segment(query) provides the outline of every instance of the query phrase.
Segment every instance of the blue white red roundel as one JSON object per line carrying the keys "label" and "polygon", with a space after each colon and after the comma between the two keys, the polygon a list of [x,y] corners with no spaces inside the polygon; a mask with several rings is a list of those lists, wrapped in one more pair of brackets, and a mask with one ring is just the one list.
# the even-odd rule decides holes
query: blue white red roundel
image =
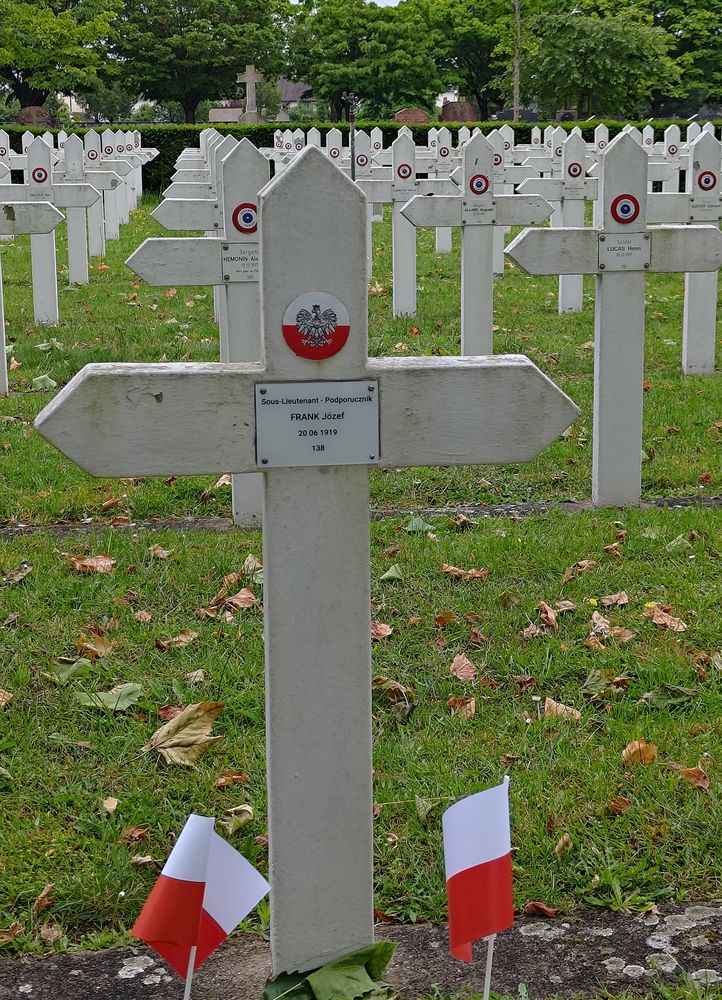
{"label": "blue white red roundel", "polygon": [[257,207],[251,203],[240,203],[234,210],[232,214],[232,222],[234,227],[241,233],[245,235],[249,235],[257,231],[258,218]]}
{"label": "blue white red roundel", "polygon": [[504,142],[504,149],[506,150],[510,150],[511,148],[511,144],[508,140]]}
{"label": "blue white red roundel", "polygon": [[95,149],[91,149],[87,151],[87,156],[89,160],[93,160],[97,159],[98,155],[98,153]]}
{"label": "blue white red roundel", "polygon": [[700,173],[697,179],[697,184],[701,190],[708,192],[714,189],[717,183],[717,176],[712,170],[705,170]]}
{"label": "blue white red roundel", "polygon": [[4,147],[0,147],[0,156],[4,157],[5,156],[7,155],[7,148],[3,146]]}
{"label": "blue white red roundel", "polygon": [[493,159],[493,163],[496,168],[501,165],[503,159],[501,153],[494,153]]}
{"label": "blue white red roundel", "polygon": [[290,142],[286,142],[285,147],[285,148],[289,150],[292,149],[292,143]]}
{"label": "blue white red roundel", "polygon": [[639,202],[636,197],[630,194],[621,194],[613,200],[610,207],[610,211],[613,219],[617,222],[623,224],[630,224],[638,218],[640,211],[640,207]]}
{"label": "blue white red roundel", "polygon": [[369,161],[367,154],[363,153],[359,153],[356,158],[356,162],[358,166],[363,167],[367,166]]}
{"label": "blue white red roundel", "polygon": [[133,148],[133,145],[131,144],[126,144],[126,151],[131,152],[132,152]]}
{"label": "blue white red roundel", "polygon": [[409,164],[405,163],[401,163],[397,168],[396,172],[398,177],[402,180],[407,180],[412,177],[413,172],[412,168]]}
{"label": "blue white red roundel", "polygon": [[557,146],[555,149],[554,154],[556,157],[561,158],[562,154],[562,146]]}
{"label": "blue white red roundel", "polygon": [[676,155],[678,151],[678,146],[675,144],[670,144],[668,147],[667,152],[671,155]]}
{"label": "blue white red roundel", "polygon": [[337,147],[333,147],[329,150],[329,154],[331,158],[338,158],[340,155],[341,150]]}
{"label": "blue white red roundel", "polygon": [[382,148],[382,146],[381,142],[377,140],[373,144],[373,149],[378,150]]}
{"label": "blue white red roundel", "polygon": [[481,195],[486,193],[490,186],[488,177],[483,174],[474,174],[469,181],[469,187],[472,193],[476,195]]}
{"label": "blue white red roundel", "polygon": [[303,147],[303,143],[299,140],[297,140],[295,144],[295,148],[300,151]]}
{"label": "blue white red roundel", "polygon": [[37,167],[32,170],[31,176],[33,181],[39,184],[45,183],[48,179],[48,171],[43,167]]}
{"label": "blue white red roundel", "polygon": [[114,151],[112,146],[109,145],[104,147],[104,152],[109,155],[113,153]]}
{"label": "blue white red roundel", "polygon": [[645,144],[647,145],[651,145],[652,143],[652,139],[648,137],[648,138],[645,139]]}
{"label": "blue white red roundel", "polygon": [[450,152],[449,148],[444,146],[439,148],[438,152],[440,157],[445,157],[449,156]]}
{"label": "blue white red roundel", "polygon": [[574,179],[579,178],[583,172],[583,168],[581,164],[577,162],[573,162],[568,164],[567,168],[567,172],[570,177]]}
{"label": "blue white red roundel", "polygon": [[602,149],[606,147],[608,141],[601,139],[598,144],[598,149]]}
{"label": "blue white red roundel", "polygon": [[293,352],[303,358],[320,361],[331,357],[339,352],[347,342],[350,331],[350,319],[347,309],[339,299],[326,292],[313,291],[304,293],[293,300],[285,311],[282,322],[282,330],[285,341]]}

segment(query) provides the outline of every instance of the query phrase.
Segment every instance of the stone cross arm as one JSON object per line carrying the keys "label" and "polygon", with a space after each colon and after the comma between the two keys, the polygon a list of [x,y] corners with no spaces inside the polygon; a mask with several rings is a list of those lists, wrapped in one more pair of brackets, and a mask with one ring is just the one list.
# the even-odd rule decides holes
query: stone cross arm
{"label": "stone cross arm", "polygon": [[536,224],[545,221],[552,214],[552,207],[543,197],[535,195],[496,195],[491,203],[494,211],[478,218],[466,215],[464,211],[465,201],[459,194],[455,196],[433,196],[415,195],[401,209],[401,214],[417,227],[455,227],[468,224],[483,223],[503,226],[525,224]]}
{"label": "stone cross arm", "polygon": [[[562,178],[550,178],[532,177],[522,182],[517,189],[519,194],[537,194],[552,202],[558,202],[564,197],[570,197],[565,191],[565,186]],[[585,177],[582,185],[578,185],[581,189],[581,198],[593,201],[597,199],[598,185],[597,178]]]}
{"label": "stone cross arm", "polygon": [[[709,271],[722,267],[722,231],[716,226],[679,226],[648,227],[644,232],[630,233],[604,233],[591,229],[525,229],[506,248],[506,255],[527,274],[542,275],[599,273],[605,270],[643,270],[655,272],[682,272]],[[614,265],[614,258],[617,251],[623,255],[630,251],[634,253],[634,263],[628,267]]]}
{"label": "stone cross arm", "polygon": [[213,199],[192,199],[166,198],[152,211],[151,216],[168,231],[199,231],[206,232],[218,227],[218,219],[219,203]]}
{"label": "stone cross arm", "polygon": [[[259,472],[255,448],[254,386],[272,384],[261,365],[173,363],[169,364],[90,364],[74,377],[36,419],[37,431],[94,476],[191,475],[225,472]],[[370,359],[359,379],[378,388],[381,414],[380,455],[369,456],[368,464],[386,467],[521,462],[533,458],[575,421],[579,411],[575,404],[524,355],[488,357]]]}
{"label": "stone cross arm", "polygon": [[53,231],[63,219],[63,215],[49,202],[8,201],[0,203],[0,235],[7,236],[29,233],[36,233],[47,234]]}

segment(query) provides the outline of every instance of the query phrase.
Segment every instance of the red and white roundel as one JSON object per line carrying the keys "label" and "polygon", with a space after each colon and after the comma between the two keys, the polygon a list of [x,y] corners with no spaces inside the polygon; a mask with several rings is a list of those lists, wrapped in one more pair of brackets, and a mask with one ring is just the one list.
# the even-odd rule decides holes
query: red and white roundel
{"label": "red and white roundel", "polygon": [[645,144],[647,145],[651,145],[652,143],[652,139],[648,137],[648,138],[645,139]]}
{"label": "red and white roundel", "polygon": [[337,147],[333,147],[329,150],[329,154],[331,158],[338,158],[340,155],[341,150]]}
{"label": "red and white roundel", "polygon": [[350,318],[346,308],[339,299],[329,293],[316,291],[304,293],[291,302],[283,315],[282,330],[285,341],[294,353],[303,358],[320,361],[331,357],[339,352],[347,342],[350,330]]}
{"label": "red and white roundel", "polygon": [[382,148],[382,146],[381,142],[377,140],[373,144],[373,149],[378,150]]}
{"label": "red and white roundel", "polygon": [[132,152],[133,149],[133,145],[131,144],[126,144],[125,149],[126,147],[126,151],[131,152]]}
{"label": "red and white roundel", "polygon": [[700,173],[697,179],[697,183],[700,189],[707,192],[712,191],[715,187],[717,183],[717,176],[712,170],[705,170]]}
{"label": "red and white roundel", "polygon": [[299,140],[297,140],[295,144],[295,148],[300,151],[303,147],[303,143]]}
{"label": "red and white roundel", "polygon": [[623,224],[629,224],[636,220],[640,212],[640,207],[639,202],[636,197],[630,194],[621,194],[614,199],[611,204],[610,209],[612,217],[616,222]]}
{"label": "red and white roundel", "polygon": [[279,138],[276,142],[276,148],[283,148],[283,140]]}
{"label": "red and white roundel", "polygon": [[412,177],[413,172],[412,168],[409,164],[405,163],[401,163],[397,168],[396,172],[398,177],[402,180],[407,180]]}
{"label": "red and white roundel", "polygon": [[59,144],[59,148],[64,148],[65,144],[65,142],[60,142]]}
{"label": "red and white roundel", "polygon": [[577,162],[573,162],[568,164],[567,168],[567,172],[570,177],[574,179],[579,178],[583,172],[583,168],[581,164]]}
{"label": "red and white roundel", "polygon": [[562,154],[562,146],[557,146],[555,149],[554,154],[556,157],[561,158]]}
{"label": "red and white roundel", "polygon": [[678,152],[678,146],[675,144],[670,144],[668,147],[667,152],[671,155],[676,155]]}
{"label": "red and white roundel", "polygon": [[94,149],[90,149],[87,153],[87,156],[89,160],[96,160],[98,156],[98,152]]}
{"label": "red and white roundel", "polygon": [[540,143],[540,139],[536,137],[533,140],[532,144],[535,145],[539,145]]}
{"label": "red and white roundel", "polygon": [[251,203],[240,203],[234,210],[232,214],[232,223],[236,230],[245,235],[249,235],[257,231],[258,218],[257,207]]}
{"label": "red and white roundel", "polygon": [[501,153],[494,153],[493,158],[493,164],[496,168],[501,165],[503,160]]}
{"label": "red and white roundel", "polygon": [[508,140],[504,142],[504,149],[506,150],[510,150],[511,148],[511,144]]}
{"label": "red and white roundel", "polygon": [[285,148],[289,150],[292,149],[292,143],[290,142],[286,142],[285,144]]}
{"label": "red and white roundel", "polygon": [[37,167],[33,169],[31,174],[32,180],[39,184],[46,182],[48,178],[48,171],[43,167]]}
{"label": "red and white roundel", "polygon": [[488,190],[490,185],[489,182],[489,178],[483,174],[474,174],[469,181],[469,187],[472,193],[476,195],[484,195]]}
{"label": "red and white roundel", "polygon": [[109,155],[113,153],[113,151],[114,151],[112,146],[105,146],[104,148],[104,152]]}
{"label": "red and white roundel", "polygon": [[440,147],[438,151],[440,157],[445,157],[449,156],[450,152],[449,148],[444,146],[445,147]]}
{"label": "red and white roundel", "polygon": [[4,157],[5,156],[7,155],[7,148],[3,146],[4,147],[0,147],[0,156]]}
{"label": "red and white roundel", "polygon": [[363,167],[367,166],[369,162],[369,159],[366,153],[359,153],[356,158],[356,162],[358,166]]}
{"label": "red and white roundel", "polygon": [[607,145],[607,141],[602,139],[598,143],[598,149],[603,149]]}

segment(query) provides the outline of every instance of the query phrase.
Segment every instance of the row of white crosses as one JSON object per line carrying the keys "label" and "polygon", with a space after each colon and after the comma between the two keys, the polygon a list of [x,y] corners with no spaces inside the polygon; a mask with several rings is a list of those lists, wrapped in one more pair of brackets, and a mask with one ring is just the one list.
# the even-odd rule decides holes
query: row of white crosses
{"label": "row of white crosses", "polygon": [[722,264],[722,234],[718,225],[647,226],[647,153],[630,135],[619,134],[600,156],[599,183],[600,225],[592,229],[527,229],[507,247],[507,255],[528,274],[596,274],[592,499],[596,506],[637,505],[641,497],[642,418],[645,272],[715,272]]}
{"label": "row of white crosses", "polygon": [[[38,431],[88,472],[98,476],[191,475],[227,472],[262,474],[264,502],[264,608],[272,962],[274,973],[314,968],[373,941],[373,881],[371,691],[368,468],[521,462],[535,457],[578,416],[577,407],[524,356],[369,359],[367,355],[366,204],[362,191],[312,147],[260,192],[261,302],[258,360],[236,364],[98,364],[86,366],[37,417]],[[211,265],[199,250],[196,259],[206,275]],[[215,268],[223,251],[213,245]]]}

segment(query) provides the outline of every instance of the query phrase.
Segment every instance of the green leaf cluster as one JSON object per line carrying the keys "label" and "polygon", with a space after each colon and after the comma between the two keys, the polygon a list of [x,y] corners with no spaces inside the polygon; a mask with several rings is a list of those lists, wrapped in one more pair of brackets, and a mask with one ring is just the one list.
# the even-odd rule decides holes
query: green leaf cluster
{"label": "green leaf cluster", "polygon": [[340,958],[312,972],[282,974],[267,982],[263,995],[263,1000],[353,1000],[372,993],[381,993],[384,985],[379,982],[397,946],[391,942],[381,941]]}

